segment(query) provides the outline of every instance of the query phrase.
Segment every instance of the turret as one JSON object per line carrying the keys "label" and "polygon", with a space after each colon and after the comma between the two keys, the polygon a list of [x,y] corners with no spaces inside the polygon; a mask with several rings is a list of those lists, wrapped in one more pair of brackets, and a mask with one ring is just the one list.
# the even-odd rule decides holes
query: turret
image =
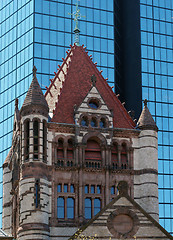
{"label": "turret", "polygon": [[49,109],[39,84],[37,80],[36,73],[36,68],[34,65],[33,72],[33,78],[20,112],[21,118],[21,166],[19,188],[19,200],[20,198],[19,213],[20,217],[19,221],[18,238],[19,240],[26,239],[24,235],[28,235],[28,239],[49,239],[49,217],[50,209],[49,188],[50,183],[48,178],[47,157],[47,129],[48,113]]}
{"label": "turret", "polygon": [[21,116],[22,132],[22,162],[32,162],[33,160],[42,162],[46,162],[46,157],[47,153],[46,151],[47,147],[46,142],[45,136],[46,137],[47,130],[48,110],[49,112],[48,106],[41,89],[36,77],[36,69],[34,65],[33,72],[33,79],[30,86],[20,112]]}
{"label": "turret", "polygon": [[147,106],[147,100],[144,100],[144,107],[141,114],[137,124],[139,131],[140,129],[139,139],[134,152],[134,170],[137,170],[134,179],[134,199],[152,216],[158,221],[159,219],[158,193],[158,138],[157,133],[158,129],[154,120]]}

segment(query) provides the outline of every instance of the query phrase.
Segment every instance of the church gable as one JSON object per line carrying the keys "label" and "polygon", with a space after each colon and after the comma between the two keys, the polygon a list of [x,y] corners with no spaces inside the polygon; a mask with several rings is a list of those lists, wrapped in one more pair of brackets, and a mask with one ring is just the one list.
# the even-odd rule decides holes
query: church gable
{"label": "church gable", "polygon": [[89,91],[87,95],[79,106],[80,107],[76,107],[75,112],[75,122],[77,125],[104,128],[109,128],[113,127],[113,119],[112,114],[105,102],[104,100],[97,89],[96,84],[96,78],[94,74],[91,78],[91,80],[93,83],[93,85]]}
{"label": "church gable", "polygon": [[[74,124],[74,107],[79,106],[91,88],[91,76],[95,75],[97,79],[97,89],[104,100],[109,110],[111,110],[113,114],[113,127],[117,128],[121,128],[134,129],[136,125],[131,118],[124,107],[118,99],[112,89],[108,84],[96,67],[96,64],[93,63],[90,57],[82,46],[81,47],[74,45],[71,49],[63,63],[62,66],[56,75],[56,77],[51,82],[50,86],[45,94],[46,99],[51,110],[49,114],[53,111],[53,116],[51,122],[63,123]],[[60,71],[64,77],[62,78],[60,76]],[[57,83],[59,81],[63,83],[59,85]],[[53,89],[57,88],[54,94]],[[57,106],[54,110],[54,103]],[[66,67],[64,71],[65,65]]]}
{"label": "church gable", "polygon": [[122,194],[118,196],[111,202],[91,220],[84,226],[75,233],[69,240],[76,239],[98,239],[96,240],[105,239],[151,239],[149,238],[156,239],[173,239],[173,237],[156,221],[149,215],[133,200],[127,195]]}

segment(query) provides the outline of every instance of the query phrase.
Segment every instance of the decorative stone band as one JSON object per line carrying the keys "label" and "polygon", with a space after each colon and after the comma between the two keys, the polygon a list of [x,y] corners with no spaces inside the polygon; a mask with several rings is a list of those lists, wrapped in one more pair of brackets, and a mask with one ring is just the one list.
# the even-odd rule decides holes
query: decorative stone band
{"label": "decorative stone band", "polygon": [[36,114],[46,116],[44,117],[48,118],[48,109],[45,109],[45,107],[37,105],[38,104],[33,105],[33,104],[31,105],[26,107],[20,111],[21,116],[26,116],[32,114]]}

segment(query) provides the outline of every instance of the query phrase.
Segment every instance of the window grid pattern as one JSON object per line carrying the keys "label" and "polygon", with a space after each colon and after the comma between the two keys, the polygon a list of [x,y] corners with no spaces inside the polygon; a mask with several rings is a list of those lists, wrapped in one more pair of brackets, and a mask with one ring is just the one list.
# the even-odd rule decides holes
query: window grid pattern
{"label": "window grid pattern", "polygon": [[[73,32],[74,26],[74,22],[72,18],[68,13],[71,13],[75,11],[76,0],[62,1],[55,1],[51,0],[47,1],[39,0],[35,2],[35,15],[34,22],[35,20],[34,42],[35,42],[34,49],[34,62],[38,69],[38,77],[41,82],[42,88],[45,89],[45,86],[49,85],[49,78],[53,77],[58,65],[62,63],[62,57],[65,57],[66,51],[69,47],[69,44],[74,44],[74,36]],[[84,17],[79,20],[79,27],[81,31],[80,36],[80,43],[85,45],[89,53],[93,55],[93,61],[98,63],[99,70],[103,70],[103,75],[106,79],[108,77],[110,85],[114,86],[114,24],[113,1],[103,1],[105,0],[98,1],[90,0],[92,1],[81,0],[79,3],[81,13]]]}
{"label": "window grid pattern", "polygon": [[101,210],[102,206],[102,200],[104,195],[103,188],[101,185],[97,185],[91,184],[92,185],[88,184],[90,185],[85,185],[84,189],[85,197],[84,201],[85,211],[84,210],[85,219],[90,219],[96,215]]}
{"label": "window grid pattern", "polygon": [[[35,64],[38,70],[37,78],[44,92],[45,86],[49,86],[49,78],[53,77],[58,65],[62,63],[62,59],[66,54],[65,52],[74,41],[73,28],[74,30],[74,22],[72,18],[69,14],[75,11],[76,0],[8,0],[4,1],[0,1],[0,91],[0,117],[0,215],[2,211],[2,165],[7,155],[11,145],[13,120],[14,106],[15,98],[19,97],[19,109],[24,100],[27,91],[32,80],[32,68]],[[108,83],[112,86],[114,86],[114,30],[114,0],[107,1],[103,0],[98,1],[92,0],[81,0],[79,3],[81,14],[87,17],[80,19],[79,27],[81,31],[80,38],[80,43],[86,45],[89,53],[93,55],[93,61],[98,63],[99,70],[103,70],[103,76],[109,79]],[[119,48],[117,43],[116,48]]]}
{"label": "window grid pattern", "polygon": [[159,204],[160,224],[169,232],[173,235],[173,167],[173,146],[172,142],[173,136],[173,66],[173,2],[170,0],[140,0],[141,14],[141,44],[142,66],[142,85],[143,99],[149,99],[149,108],[156,122],[159,129],[158,135],[159,165]]}
{"label": "window grid pattern", "polygon": [[68,219],[68,220],[76,218],[75,217],[75,189],[74,184],[61,183],[57,185],[57,217],[59,220],[63,219]]}
{"label": "window grid pattern", "polygon": [[[13,122],[14,106],[15,98],[18,97],[20,105],[23,102],[25,94],[29,88],[29,84],[32,80],[31,73],[32,75],[33,59],[33,0],[25,0],[21,1],[13,0],[14,1],[9,0],[5,1],[0,1],[0,70],[0,137],[0,215],[2,215],[2,165],[7,155],[12,142],[12,130]],[[2,224],[0,220],[0,228]]]}

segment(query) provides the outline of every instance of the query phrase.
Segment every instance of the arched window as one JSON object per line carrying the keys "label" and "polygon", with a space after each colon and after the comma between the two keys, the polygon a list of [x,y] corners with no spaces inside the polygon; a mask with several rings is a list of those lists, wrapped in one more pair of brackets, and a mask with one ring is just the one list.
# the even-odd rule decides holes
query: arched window
{"label": "arched window", "polygon": [[90,123],[91,127],[97,127],[97,122],[95,118],[92,118]]}
{"label": "arched window", "polygon": [[29,145],[30,141],[29,143],[30,133],[30,124],[29,120],[26,120],[24,124],[24,131],[25,135],[24,133],[25,137],[25,142],[24,146],[25,144],[24,151],[24,159],[27,160],[29,159]]}
{"label": "arched window", "polygon": [[46,161],[47,157],[47,125],[46,121],[43,121],[43,161]]}
{"label": "arched window", "polygon": [[115,142],[113,145],[111,157],[112,157],[112,168],[114,169],[118,169],[118,146]]}
{"label": "arched window", "polygon": [[88,126],[88,118],[85,116],[83,116],[81,121],[81,125],[84,126]]}
{"label": "arched window", "polygon": [[67,219],[74,219],[74,199],[72,197],[68,197],[67,200]]}
{"label": "arched window", "polygon": [[106,128],[106,120],[103,118],[102,117],[99,124],[100,128]]}
{"label": "arched window", "polygon": [[70,167],[71,165],[71,160],[72,162],[73,163],[72,159],[73,161],[74,157],[73,153],[74,155],[73,150],[73,143],[71,139],[68,140],[67,153],[67,157],[69,164]]}
{"label": "arched window", "polygon": [[85,161],[86,167],[99,168],[101,167],[101,151],[99,143],[98,143],[94,140],[88,140],[87,142],[87,146],[85,152]]}
{"label": "arched window", "polygon": [[100,213],[101,207],[101,200],[99,198],[95,198],[94,201],[94,217],[99,211]]}
{"label": "arched window", "polygon": [[92,215],[92,211],[91,200],[90,198],[85,198],[85,218],[87,219],[91,219]]}
{"label": "arched window", "polygon": [[34,120],[33,124],[33,128],[34,142],[34,159],[38,159],[38,153],[39,139],[39,125],[38,120]]}
{"label": "arched window", "polygon": [[57,200],[57,217],[61,219],[63,219],[65,215],[65,202],[63,197],[58,197]]}
{"label": "arched window", "polygon": [[123,169],[127,169],[128,167],[128,160],[127,151],[127,147],[125,143],[122,144],[121,155],[121,168]]}
{"label": "arched window", "polygon": [[63,139],[59,139],[58,141],[57,154],[57,160],[58,166],[63,166],[64,164],[64,152],[63,143]]}
{"label": "arched window", "polygon": [[90,108],[94,109],[98,109],[99,107],[99,101],[96,99],[91,99],[88,104]]}

